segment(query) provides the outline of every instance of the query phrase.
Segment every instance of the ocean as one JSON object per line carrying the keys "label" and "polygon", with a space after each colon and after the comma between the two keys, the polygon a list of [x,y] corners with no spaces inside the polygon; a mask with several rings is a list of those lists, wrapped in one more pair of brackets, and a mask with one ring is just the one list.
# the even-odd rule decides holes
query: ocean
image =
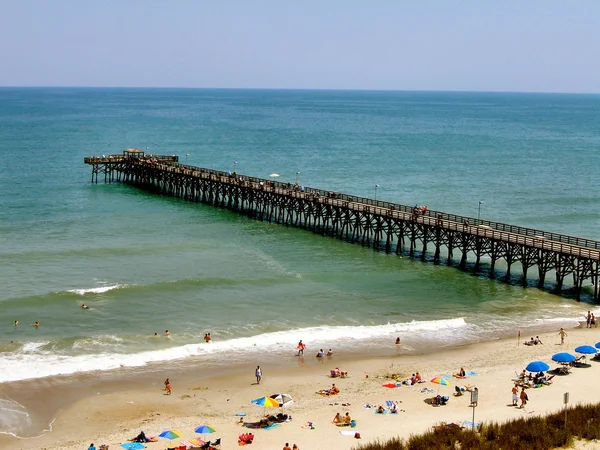
{"label": "ocean", "polygon": [[[0,383],[78,373],[111,373],[159,363],[185,364],[196,357],[215,364],[293,364],[296,343],[303,338],[308,353],[331,348],[338,354],[387,354],[397,335],[403,339],[402,353],[420,352],[532,332],[575,326],[587,309],[595,309],[585,291],[583,303],[515,282],[507,284],[450,267],[377,252],[298,229],[248,219],[225,210],[154,195],[120,184],[91,184],[91,168],[83,164],[84,156],[120,153],[127,147],[138,147],[155,154],[177,154],[183,163],[259,177],[280,174],[278,181],[297,181],[302,185],[438,210],[600,240],[600,198],[595,187],[600,167],[600,95],[494,93],[188,89],[0,88],[0,318]],[[26,426],[17,404],[0,395],[0,432],[19,435]],[[210,331],[213,342],[207,345],[202,337]]]}

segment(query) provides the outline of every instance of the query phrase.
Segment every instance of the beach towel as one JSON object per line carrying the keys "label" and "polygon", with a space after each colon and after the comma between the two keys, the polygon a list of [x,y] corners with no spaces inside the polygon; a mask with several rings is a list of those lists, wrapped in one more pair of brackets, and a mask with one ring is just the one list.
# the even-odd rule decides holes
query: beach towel
{"label": "beach towel", "polygon": [[[341,435],[354,437],[357,432],[355,431],[339,431],[339,432]],[[361,433],[359,432],[358,432],[359,434]]]}
{"label": "beach towel", "polygon": [[478,373],[474,371],[469,371],[471,372],[467,372],[466,375],[470,377],[475,376],[479,375],[478,374]]}
{"label": "beach towel", "polygon": [[462,424],[466,427],[473,428],[473,427],[477,428],[479,425],[478,423],[474,423],[471,421],[462,421],[461,424]]}
{"label": "beach towel", "polygon": [[418,391],[424,394],[431,394],[435,393],[435,391],[431,389],[427,388],[423,388]]}
{"label": "beach towel", "polygon": [[377,415],[383,415],[387,414],[387,410],[384,409],[383,412],[378,412],[380,411],[376,410],[373,412]]}
{"label": "beach towel", "polygon": [[274,423],[264,428],[260,428],[263,430],[270,430],[279,426],[281,424],[277,423]]}
{"label": "beach towel", "polygon": [[246,415],[246,413],[237,413],[234,415],[241,417],[247,416]]}
{"label": "beach towel", "polygon": [[204,440],[192,439],[190,440],[185,440],[180,442],[180,446],[184,446],[187,448],[196,448],[201,446],[205,444]]}
{"label": "beach towel", "polygon": [[388,388],[394,388],[398,387],[398,385],[393,383],[386,383],[388,384],[384,384],[381,386]]}

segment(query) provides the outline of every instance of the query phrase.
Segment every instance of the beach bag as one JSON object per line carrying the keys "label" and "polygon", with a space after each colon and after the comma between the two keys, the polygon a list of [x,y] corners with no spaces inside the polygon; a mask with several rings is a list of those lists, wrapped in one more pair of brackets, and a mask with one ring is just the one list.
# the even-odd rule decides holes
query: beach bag
{"label": "beach bag", "polygon": [[360,439],[361,437],[359,432],[356,432],[354,436],[356,439]]}

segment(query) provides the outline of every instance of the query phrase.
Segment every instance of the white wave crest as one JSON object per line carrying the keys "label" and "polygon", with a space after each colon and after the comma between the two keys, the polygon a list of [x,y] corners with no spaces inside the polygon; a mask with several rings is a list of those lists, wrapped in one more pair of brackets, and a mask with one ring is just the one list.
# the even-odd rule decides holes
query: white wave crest
{"label": "white wave crest", "polygon": [[[123,367],[141,367],[150,363],[176,360],[196,356],[223,355],[243,357],[266,352],[273,354],[289,354],[294,351],[299,338],[303,338],[308,344],[310,349],[366,345],[378,345],[382,342],[391,342],[398,334],[409,333],[413,339],[436,340],[444,342],[456,335],[456,329],[469,327],[463,318],[429,321],[415,321],[372,326],[329,326],[313,327],[259,334],[253,336],[219,340],[208,344],[203,342],[186,344],[168,348],[125,353],[110,351],[110,347],[120,344],[120,338],[113,336],[94,337],[95,344],[102,342],[102,346],[95,345],[93,353],[74,355],[58,354],[40,349],[46,342],[26,343],[27,351],[5,354],[0,357],[0,383],[28,379],[85,372],[116,369]],[[461,333],[463,338],[467,334]]]}
{"label": "white wave crest", "polygon": [[124,285],[116,284],[118,285],[105,286],[93,288],[83,289],[77,289],[67,290],[67,292],[73,293],[79,295],[94,294],[98,294],[125,287],[128,285]]}

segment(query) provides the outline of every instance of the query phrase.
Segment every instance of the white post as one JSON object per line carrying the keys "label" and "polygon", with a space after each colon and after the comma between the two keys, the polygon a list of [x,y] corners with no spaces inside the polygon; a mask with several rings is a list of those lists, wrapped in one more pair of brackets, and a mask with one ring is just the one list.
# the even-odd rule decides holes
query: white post
{"label": "white post", "polygon": [[481,209],[481,205],[484,204],[484,201],[480,200],[479,202],[478,209],[478,216],[477,218],[479,223]]}

